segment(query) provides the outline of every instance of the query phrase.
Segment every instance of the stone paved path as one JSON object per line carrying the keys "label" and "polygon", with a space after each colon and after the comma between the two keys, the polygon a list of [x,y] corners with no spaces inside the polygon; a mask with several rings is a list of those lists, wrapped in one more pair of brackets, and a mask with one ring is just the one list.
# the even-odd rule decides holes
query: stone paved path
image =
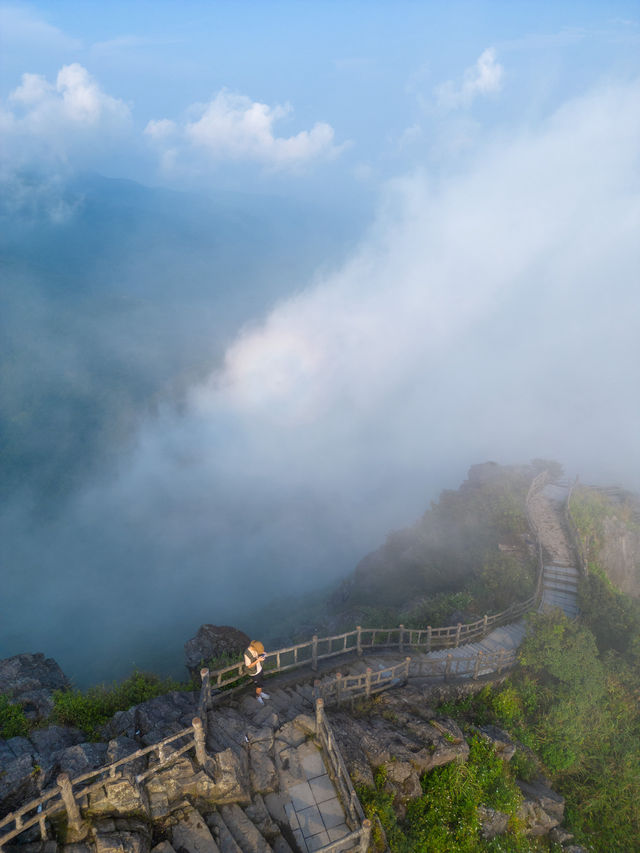
{"label": "stone paved path", "polygon": [[[210,716],[208,746],[213,752],[227,748],[247,754],[254,795],[252,804],[243,808],[222,807],[214,825],[216,839],[222,853],[268,853],[313,852],[349,833],[344,811],[319,749],[309,738],[313,728],[313,684],[316,679],[330,678],[339,669],[343,675],[361,674],[369,667],[378,672],[389,669],[409,655],[416,663],[423,659],[441,661],[451,654],[450,675],[455,678],[459,674],[455,663],[481,652],[488,655],[501,650],[516,652],[526,632],[524,619],[514,623],[496,628],[478,642],[424,654],[408,648],[402,652],[386,649],[378,653],[366,653],[359,659],[354,653],[322,663],[319,672],[304,668],[268,678],[267,687],[270,698],[261,706],[250,692],[234,692],[219,697]],[[563,506],[568,490],[557,486],[548,486],[533,498],[531,509],[533,520],[547,561],[544,567],[541,611],[558,606],[570,617],[576,616],[578,571],[574,564],[571,546],[563,525]],[[268,834],[269,821],[287,829],[268,846],[262,833],[249,839],[249,829],[242,824],[247,819]],[[491,668],[481,666],[478,675],[490,674]],[[234,836],[226,845],[221,842],[228,836]],[[344,850],[353,850],[346,841]]]}

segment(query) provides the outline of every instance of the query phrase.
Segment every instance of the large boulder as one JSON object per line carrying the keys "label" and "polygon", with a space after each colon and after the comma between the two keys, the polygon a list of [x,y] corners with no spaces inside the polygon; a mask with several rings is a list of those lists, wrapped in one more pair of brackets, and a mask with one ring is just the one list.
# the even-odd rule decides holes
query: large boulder
{"label": "large boulder", "polygon": [[[232,657],[240,660],[243,652],[252,640],[243,632],[230,626],[219,626],[204,624],[199,629],[196,635],[185,643],[185,664],[191,675],[199,681],[199,670],[220,658],[224,659]],[[225,666],[222,662],[219,666]]]}
{"label": "large boulder", "polygon": [[197,711],[196,693],[174,691],[146,701],[125,711],[117,712],[101,730],[103,736],[109,740],[123,736],[145,745],[151,745],[190,726]]}
{"label": "large boulder", "polygon": [[70,687],[69,681],[55,660],[46,657],[41,653],[35,654],[22,654],[0,660],[0,694],[5,694],[21,706],[29,719],[36,721],[48,717],[53,710],[53,691]]}

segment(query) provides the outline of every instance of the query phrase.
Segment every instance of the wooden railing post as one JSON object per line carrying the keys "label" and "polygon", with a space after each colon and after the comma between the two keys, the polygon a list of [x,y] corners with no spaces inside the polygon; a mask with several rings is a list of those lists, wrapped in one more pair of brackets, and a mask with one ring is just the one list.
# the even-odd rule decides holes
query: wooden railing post
{"label": "wooden railing post", "polygon": [[360,843],[359,853],[367,853],[369,847],[371,836],[371,822],[368,818],[363,821],[361,838]]}
{"label": "wooden railing post", "polygon": [[318,671],[318,636],[314,635],[312,639],[312,671]]}
{"label": "wooden railing post", "polygon": [[488,629],[488,616],[489,615],[485,614],[483,620],[483,637],[486,636]]}
{"label": "wooden railing post", "polygon": [[408,682],[409,676],[411,659],[408,655],[405,659],[405,680],[407,680]]}
{"label": "wooden railing post", "polygon": [[206,720],[211,704],[210,681],[210,672],[208,668],[205,667],[200,670],[201,682],[201,688],[198,708],[198,712],[203,719]]}
{"label": "wooden railing post", "polygon": [[67,773],[61,773],[56,779],[67,813],[69,826],[74,830],[79,830],[81,825],[81,817],[78,805],[75,799],[71,782]]}
{"label": "wooden railing post", "polygon": [[476,657],[473,679],[477,680],[479,674],[483,652],[479,650]]}
{"label": "wooden railing post", "polygon": [[200,767],[204,767],[206,760],[205,734],[202,721],[199,717],[195,717],[192,721],[194,732],[195,749],[196,753],[196,759]]}
{"label": "wooden railing post", "polygon": [[322,698],[317,698],[315,704],[316,728],[316,735],[319,736],[322,729],[322,725],[324,710],[324,702]]}
{"label": "wooden railing post", "polygon": [[431,650],[432,642],[432,629],[430,625],[427,628],[427,652],[428,654]]}
{"label": "wooden railing post", "polygon": [[371,667],[366,668],[365,687],[365,693],[367,698],[370,698],[371,692],[371,677],[372,671]]}
{"label": "wooden railing post", "polygon": [[405,625],[401,624],[399,626],[399,652],[402,654],[403,650],[404,626]]}
{"label": "wooden railing post", "polygon": [[455,647],[459,647],[460,641],[461,630],[462,626],[461,623],[457,623]]}
{"label": "wooden railing post", "polygon": [[339,671],[336,674],[336,700],[339,705],[341,700],[342,690],[342,675]]}
{"label": "wooden railing post", "polygon": [[361,639],[362,629],[359,624],[357,627],[357,654],[360,658],[362,655],[362,641]]}

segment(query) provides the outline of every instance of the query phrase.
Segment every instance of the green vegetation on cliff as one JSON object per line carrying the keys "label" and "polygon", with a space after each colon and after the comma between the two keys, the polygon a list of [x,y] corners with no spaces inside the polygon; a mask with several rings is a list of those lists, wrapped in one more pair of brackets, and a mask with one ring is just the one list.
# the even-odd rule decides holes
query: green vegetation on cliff
{"label": "green vegetation on cliff", "polygon": [[[383,826],[392,853],[474,853],[508,851],[519,853],[548,850],[549,846],[545,840],[535,841],[525,837],[516,815],[523,798],[516,784],[513,768],[498,756],[492,746],[474,735],[470,739],[470,752],[466,763],[452,762],[421,776],[423,795],[409,802],[406,808],[406,817],[400,820],[394,807],[394,796],[385,789],[385,772],[382,768],[376,776],[374,789],[359,787],[358,793],[367,816],[373,819],[378,818]],[[482,838],[479,807],[500,811],[509,817],[507,833],[490,840]]]}
{"label": "green vegetation on cliff", "polygon": [[[563,795],[566,801],[565,823],[580,841],[603,853],[629,853],[640,849],[640,714],[637,698],[640,693],[640,673],[632,655],[620,655],[610,650],[599,650],[594,634],[587,625],[570,621],[558,613],[531,617],[531,631],[520,649],[520,666],[499,689],[486,688],[474,697],[445,708],[461,724],[492,722],[507,729],[523,747],[512,760],[519,777],[525,779],[541,770],[551,779],[552,787]],[[532,749],[537,758],[534,763],[526,749]]]}
{"label": "green vegetation on cliff", "polygon": [[[409,528],[391,533],[383,546],[363,559],[350,577],[331,598],[331,608],[344,612],[341,628],[359,622],[372,626],[384,621],[386,626],[401,623],[414,627],[436,626],[450,623],[453,613],[464,622],[505,608],[515,601],[525,599],[533,591],[537,564],[529,534],[525,502],[528,489],[538,469],[535,465],[511,467],[487,463],[471,467],[468,478],[457,491],[445,490],[418,522]],[[384,610],[380,611],[380,602],[385,602]]]}
{"label": "green vegetation on cliff", "polygon": [[138,704],[175,690],[184,690],[185,686],[171,679],[163,679],[155,675],[136,671],[123,682],[109,686],[105,685],[97,685],[85,691],[78,690],[58,691],[54,692],[54,710],[51,721],[57,724],[74,726],[81,729],[90,740],[101,740],[100,730],[116,712],[126,710]]}
{"label": "green vegetation on cliff", "polygon": [[0,738],[5,739],[20,736],[27,736],[29,729],[29,723],[22,708],[18,705],[10,701],[10,698],[3,694],[0,694]]}

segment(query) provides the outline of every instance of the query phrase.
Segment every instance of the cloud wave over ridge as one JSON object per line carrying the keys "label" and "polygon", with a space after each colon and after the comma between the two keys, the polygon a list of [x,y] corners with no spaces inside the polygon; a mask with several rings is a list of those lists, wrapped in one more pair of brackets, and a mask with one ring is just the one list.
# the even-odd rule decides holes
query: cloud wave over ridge
{"label": "cloud wave over ridge", "polygon": [[[283,591],[325,584],[347,571],[391,529],[418,517],[441,488],[454,486],[469,465],[477,461],[524,462],[536,456],[559,458],[573,473],[639,488],[638,403],[640,224],[640,81],[607,85],[564,104],[540,126],[492,138],[458,173],[435,177],[421,170],[390,183],[375,226],[346,264],[275,306],[262,321],[244,329],[227,351],[223,367],[192,388],[180,412],[167,407],[141,428],[135,450],[115,475],[78,494],[64,516],[34,536],[21,538],[15,565],[41,562],[46,580],[33,595],[56,596],[55,565],[93,565],[92,609],[109,608],[111,590],[126,587],[127,597],[108,618],[129,621],[141,594],[159,621],[174,624],[178,605],[198,621],[223,621]],[[15,518],[5,516],[5,535],[17,528]],[[60,612],[82,605],[60,602]]]}

